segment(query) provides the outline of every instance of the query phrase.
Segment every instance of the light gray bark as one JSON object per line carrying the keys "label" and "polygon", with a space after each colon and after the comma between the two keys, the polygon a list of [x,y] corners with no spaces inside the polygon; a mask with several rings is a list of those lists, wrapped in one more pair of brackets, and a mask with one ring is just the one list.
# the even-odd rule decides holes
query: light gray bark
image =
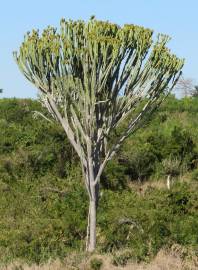
{"label": "light gray bark", "polygon": [[87,251],[92,252],[95,250],[96,246],[96,201],[92,200],[90,201],[89,210],[89,221],[88,240]]}
{"label": "light gray bark", "polygon": [[[88,223],[87,228],[87,240],[86,249],[88,252],[92,252],[95,250],[96,246],[96,225],[97,213],[97,209],[99,201],[99,186],[98,182],[97,184],[94,183],[95,175],[98,172],[95,170],[93,170],[91,174],[91,172],[87,172],[87,178],[88,178],[87,182],[89,183],[90,187],[90,188],[88,191],[90,200],[89,201]],[[91,166],[91,169],[93,169],[93,166]]]}
{"label": "light gray bark", "polygon": [[169,174],[167,177],[167,186],[168,190],[170,190],[171,180],[171,176]]}

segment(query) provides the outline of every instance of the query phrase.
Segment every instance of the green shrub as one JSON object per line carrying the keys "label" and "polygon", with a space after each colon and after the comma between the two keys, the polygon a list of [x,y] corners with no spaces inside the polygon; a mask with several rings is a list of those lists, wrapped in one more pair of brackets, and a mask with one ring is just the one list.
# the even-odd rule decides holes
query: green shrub
{"label": "green shrub", "polygon": [[100,270],[103,264],[103,263],[102,259],[96,258],[92,258],[90,261],[90,266],[92,270]]}
{"label": "green shrub", "polygon": [[[115,261],[122,264],[132,259],[137,261],[148,260],[155,256],[161,248],[170,246],[175,243],[187,248],[192,247],[195,251],[198,247],[198,216],[197,212],[198,206],[197,184],[198,176],[196,167],[197,163],[198,141],[198,100],[188,100],[188,104],[182,100],[178,100],[170,96],[168,102],[161,107],[160,115],[156,114],[151,124],[145,127],[128,139],[121,150],[108,165],[101,179],[102,184],[101,199],[98,209],[98,249],[104,252],[115,252]],[[21,259],[30,262],[42,263],[50,258],[63,258],[69,253],[74,251],[78,253],[85,249],[85,243],[88,209],[86,193],[83,186],[80,165],[77,158],[60,128],[41,119],[32,119],[32,111],[40,109],[40,104],[35,100],[0,100],[0,245],[0,263]],[[188,185],[176,183],[170,191],[162,189],[149,188],[144,192],[135,192],[130,185],[130,181],[147,181],[157,173],[159,178],[165,173],[161,162],[171,156],[182,161],[180,165],[180,175],[182,166],[186,166],[192,176],[192,181]],[[126,254],[122,254],[122,250],[130,250]]]}
{"label": "green shrub", "polygon": [[122,190],[127,188],[127,179],[126,170],[125,166],[121,165],[118,161],[119,160],[111,160],[107,165],[103,174],[102,175],[101,180],[101,184],[104,189],[118,190]]}
{"label": "green shrub", "polygon": [[176,158],[169,157],[169,158],[163,160],[162,163],[165,175],[169,175],[175,177],[173,176],[178,176],[180,173],[180,169],[181,161]]}
{"label": "green shrub", "polygon": [[194,169],[191,175],[191,179],[194,181],[198,181],[198,168],[197,168],[195,169]]}
{"label": "green shrub", "polygon": [[113,260],[112,261],[113,265],[118,266],[122,266],[122,267],[126,266],[128,262],[132,259],[133,259],[133,255],[131,251],[127,250],[128,251],[121,252],[120,254],[116,254],[113,256]]}
{"label": "green shrub", "polygon": [[13,270],[24,270],[23,266],[21,265],[17,266],[15,266],[14,265]]}

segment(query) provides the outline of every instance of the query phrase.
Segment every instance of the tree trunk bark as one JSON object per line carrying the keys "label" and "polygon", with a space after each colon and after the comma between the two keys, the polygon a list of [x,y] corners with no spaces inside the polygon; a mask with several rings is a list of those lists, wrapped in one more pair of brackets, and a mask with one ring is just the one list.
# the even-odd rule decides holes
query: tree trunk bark
{"label": "tree trunk bark", "polygon": [[91,192],[92,196],[90,197],[89,206],[88,220],[87,231],[87,240],[86,249],[88,252],[92,252],[95,250],[96,246],[96,225],[97,213],[97,209],[99,201],[99,183],[95,184],[97,185],[92,186],[92,190]]}
{"label": "tree trunk bark", "polygon": [[171,176],[169,174],[167,177],[167,187],[169,191],[170,189],[171,181],[170,183],[171,178],[170,180]]}
{"label": "tree trunk bark", "polygon": [[88,234],[87,236],[88,240],[87,251],[89,252],[93,252],[95,250],[96,246],[96,201],[92,200],[90,202],[89,208],[88,225]]}

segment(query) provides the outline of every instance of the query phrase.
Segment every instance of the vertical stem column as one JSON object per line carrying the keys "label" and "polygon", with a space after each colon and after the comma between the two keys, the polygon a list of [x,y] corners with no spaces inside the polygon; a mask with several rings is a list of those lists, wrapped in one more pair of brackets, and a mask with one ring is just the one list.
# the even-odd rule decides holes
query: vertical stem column
{"label": "vertical stem column", "polygon": [[90,202],[89,209],[89,235],[88,250],[89,252],[93,252],[95,250],[96,246],[96,202],[95,200],[91,200]]}

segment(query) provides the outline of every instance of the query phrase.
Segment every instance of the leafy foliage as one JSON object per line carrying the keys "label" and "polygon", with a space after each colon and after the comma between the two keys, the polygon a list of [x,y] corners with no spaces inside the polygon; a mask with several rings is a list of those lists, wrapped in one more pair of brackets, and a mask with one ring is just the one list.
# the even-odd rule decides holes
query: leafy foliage
{"label": "leafy foliage", "polygon": [[92,260],[91,258],[90,265],[91,269],[94,270],[100,270],[103,264],[102,260],[98,258],[93,258]]}
{"label": "leafy foliage", "polygon": [[[198,119],[197,102],[196,98],[190,99],[189,107],[193,109],[184,109],[184,100],[179,100],[169,96],[169,100],[165,103],[149,125],[128,140],[116,157],[105,170],[102,180],[101,199],[98,216],[98,249],[104,252],[108,251],[115,252],[115,264],[125,264],[129,259],[142,260],[148,260],[156,254],[160,248],[170,246],[175,243],[196,250],[198,246],[198,218],[197,171]],[[32,119],[32,111],[42,110],[38,102],[33,100],[1,99],[0,104],[0,248],[0,261],[5,262],[20,258],[29,262],[33,261],[39,263],[50,258],[63,257],[73,251],[79,251],[84,249],[84,240],[86,235],[87,197],[81,178],[80,165],[76,156],[66,139],[61,129],[54,124],[41,119],[40,121]],[[176,181],[171,190],[161,189],[153,187],[148,188],[143,192],[139,192],[130,184],[137,184],[138,188],[149,179],[153,183],[164,177],[162,161],[170,157],[180,160],[182,165],[187,167],[188,184],[180,183]],[[140,175],[141,184],[137,182]]]}

